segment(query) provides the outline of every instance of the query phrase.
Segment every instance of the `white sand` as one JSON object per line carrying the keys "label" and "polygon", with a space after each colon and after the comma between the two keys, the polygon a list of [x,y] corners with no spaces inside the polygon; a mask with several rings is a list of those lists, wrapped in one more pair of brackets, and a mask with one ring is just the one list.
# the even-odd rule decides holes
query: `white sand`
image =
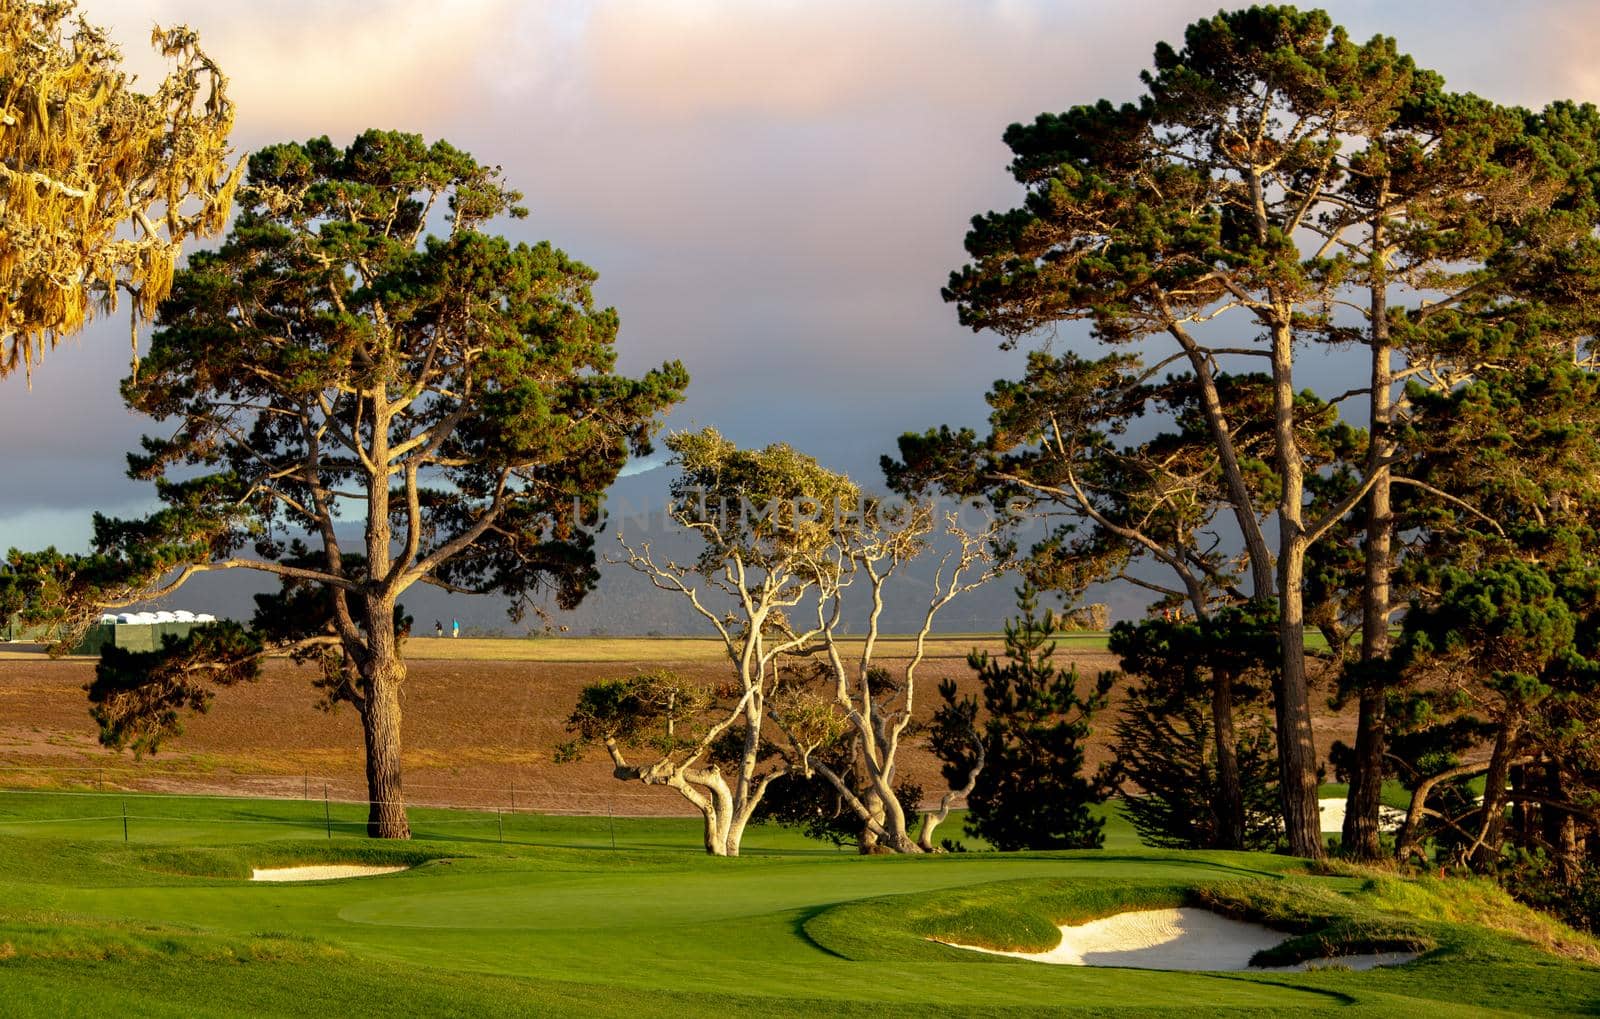
{"label": "white sand", "polygon": [[[1319,802],[1321,817],[1321,831],[1326,832],[1342,832],[1346,812],[1347,800],[1343,798],[1321,798]],[[1406,819],[1406,812],[1392,807],[1379,806],[1379,828],[1384,831],[1397,831]]]}
{"label": "white sand", "polygon": [[342,864],[272,868],[257,868],[252,870],[251,880],[262,882],[285,882],[318,881],[389,874],[409,869],[405,866],[379,866]]}
{"label": "white sand", "polygon": [[[1233,920],[1203,909],[1183,908],[1126,912],[1075,926],[1061,926],[1061,943],[1049,952],[1035,953],[1001,951],[945,942],[955,947],[1053,964],[1200,971],[1246,970],[1254,953],[1283,943],[1287,935],[1261,925]],[[1273,969],[1296,970],[1334,966],[1362,969],[1408,962],[1417,956],[1406,952],[1337,957]]]}

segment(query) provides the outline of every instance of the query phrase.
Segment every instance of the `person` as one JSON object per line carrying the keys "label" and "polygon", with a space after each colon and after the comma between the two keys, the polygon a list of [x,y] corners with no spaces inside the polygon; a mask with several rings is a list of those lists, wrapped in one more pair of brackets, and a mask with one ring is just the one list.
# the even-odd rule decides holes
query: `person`
{"label": "person", "polygon": [[442,638],[444,634],[441,620],[436,620],[435,625],[435,632],[436,638]]}
{"label": "person", "polygon": [[460,631],[460,624],[458,619],[453,619],[451,634],[452,638],[458,638]]}

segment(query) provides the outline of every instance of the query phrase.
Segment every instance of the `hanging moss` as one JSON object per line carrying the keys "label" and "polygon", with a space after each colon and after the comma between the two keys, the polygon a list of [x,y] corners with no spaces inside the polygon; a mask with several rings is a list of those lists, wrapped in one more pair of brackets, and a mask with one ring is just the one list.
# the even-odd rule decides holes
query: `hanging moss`
{"label": "hanging moss", "polygon": [[134,324],[150,318],[167,293],[185,239],[219,233],[226,222],[243,165],[230,165],[226,141],[235,114],[224,75],[199,47],[197,35],[186,27],[154,30],[151,44],[173,63],[169,74],[152,94],[135,91],[120,68],[121,53],[102,31],[79,16],[73,3],[0,0],[0,223],[0,379],[21,368],[29,374],[44,353],[99,312],[115,310],[118,289],[132,292]]}

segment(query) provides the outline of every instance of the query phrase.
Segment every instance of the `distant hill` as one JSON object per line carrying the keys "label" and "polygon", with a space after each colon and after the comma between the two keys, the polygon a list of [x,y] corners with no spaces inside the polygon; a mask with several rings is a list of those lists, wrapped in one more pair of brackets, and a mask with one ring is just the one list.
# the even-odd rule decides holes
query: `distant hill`
{"label": "distant hill", "polygon": [[[703,635],[707,626],[682,597],[655,589],[648,580],[623,565],[601,563],[602,582],[570,613],[548,608],[550,625],[574,634],[653,635]],[[663,511],[667,497],[668,469],[658,468],[619,479],[609,495],[609,519],[596,542],[600,556],[617,555],[619,530],[631,540],[647,539],[660,556],[687,561],[697,552],[697,539],[666,523]],[[466,634],[521,634],[543,625],[531,614],[521,622],[511,622],[501,599],[454,595],[418,584],[401,598],[418,634],[430,632],[436,619],[447,629],[458,618]],[[252,595],[275,588],[275,582],[246,570],[200,575],[171,597],[150,604],[150,608],[185,608],[233,618],[248,618],[253,610]],[[1016,578],[1004,576],[948,606],[938,617],[937,631],[949,633],[994,632],[1014,613]],[[937,560],[930,556],[912,565],[891,589],[882,631],[902,634],[919,628]],[[1130,584],[1093,589],[1088,600],[1108,603],[1112,620],[1139,617],[1149,597]],[[852,613],[858,629],[863,612]]]}

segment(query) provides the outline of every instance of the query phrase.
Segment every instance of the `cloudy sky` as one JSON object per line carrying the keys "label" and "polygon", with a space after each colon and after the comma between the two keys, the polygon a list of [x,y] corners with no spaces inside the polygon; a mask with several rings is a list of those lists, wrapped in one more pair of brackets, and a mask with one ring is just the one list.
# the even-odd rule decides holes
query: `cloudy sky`
{"label": "cloudy sky", "polygon": [[[601,271],[600,297],[621,311],[623,364],[636,368],[680,357],[693,375],[689,401],[672,416],[674,427],[714,424],[745,445],[785,439],[836,467],[872,477],[877,456],[905,429],[982,420],[985,383],[1013,369],[989,338],[966,333],[937,295],[973,213],[1013,203],[1001,133],[1007,123],[1096,98],[1131,99],[1157,39],[1178,40],[1186,23],[1216,10],[1219,0],[802,2],[511,2],[507,0],[261,0],[233,5],[198,0],[81,0],[90,19],[110,27],[148,83],[160,69],[144,46],[151,24],[191,23],[232,80],[240,153],[270,142],[327,134],[341,142],[370,125],[443,137],[504,168],[533,213],[506,231],[521,239],[548,238]],[[28,393],[20,376],[0,383],[0,434],[6,435],[0,484],[0,546],[83,545],[92,509],[128,513],[146,502],[145,489],[121,477],[121,456],[145,425],[122,409],[115,388],[127,365],[126,323],[99,324],[48,358]],[[1458,88],[1533,106],[1558,97],[1600,101],[1600,16],[1589,1],[1504,3],[1419,0],[1328,4],[1358,38],[1383,31]]]}

